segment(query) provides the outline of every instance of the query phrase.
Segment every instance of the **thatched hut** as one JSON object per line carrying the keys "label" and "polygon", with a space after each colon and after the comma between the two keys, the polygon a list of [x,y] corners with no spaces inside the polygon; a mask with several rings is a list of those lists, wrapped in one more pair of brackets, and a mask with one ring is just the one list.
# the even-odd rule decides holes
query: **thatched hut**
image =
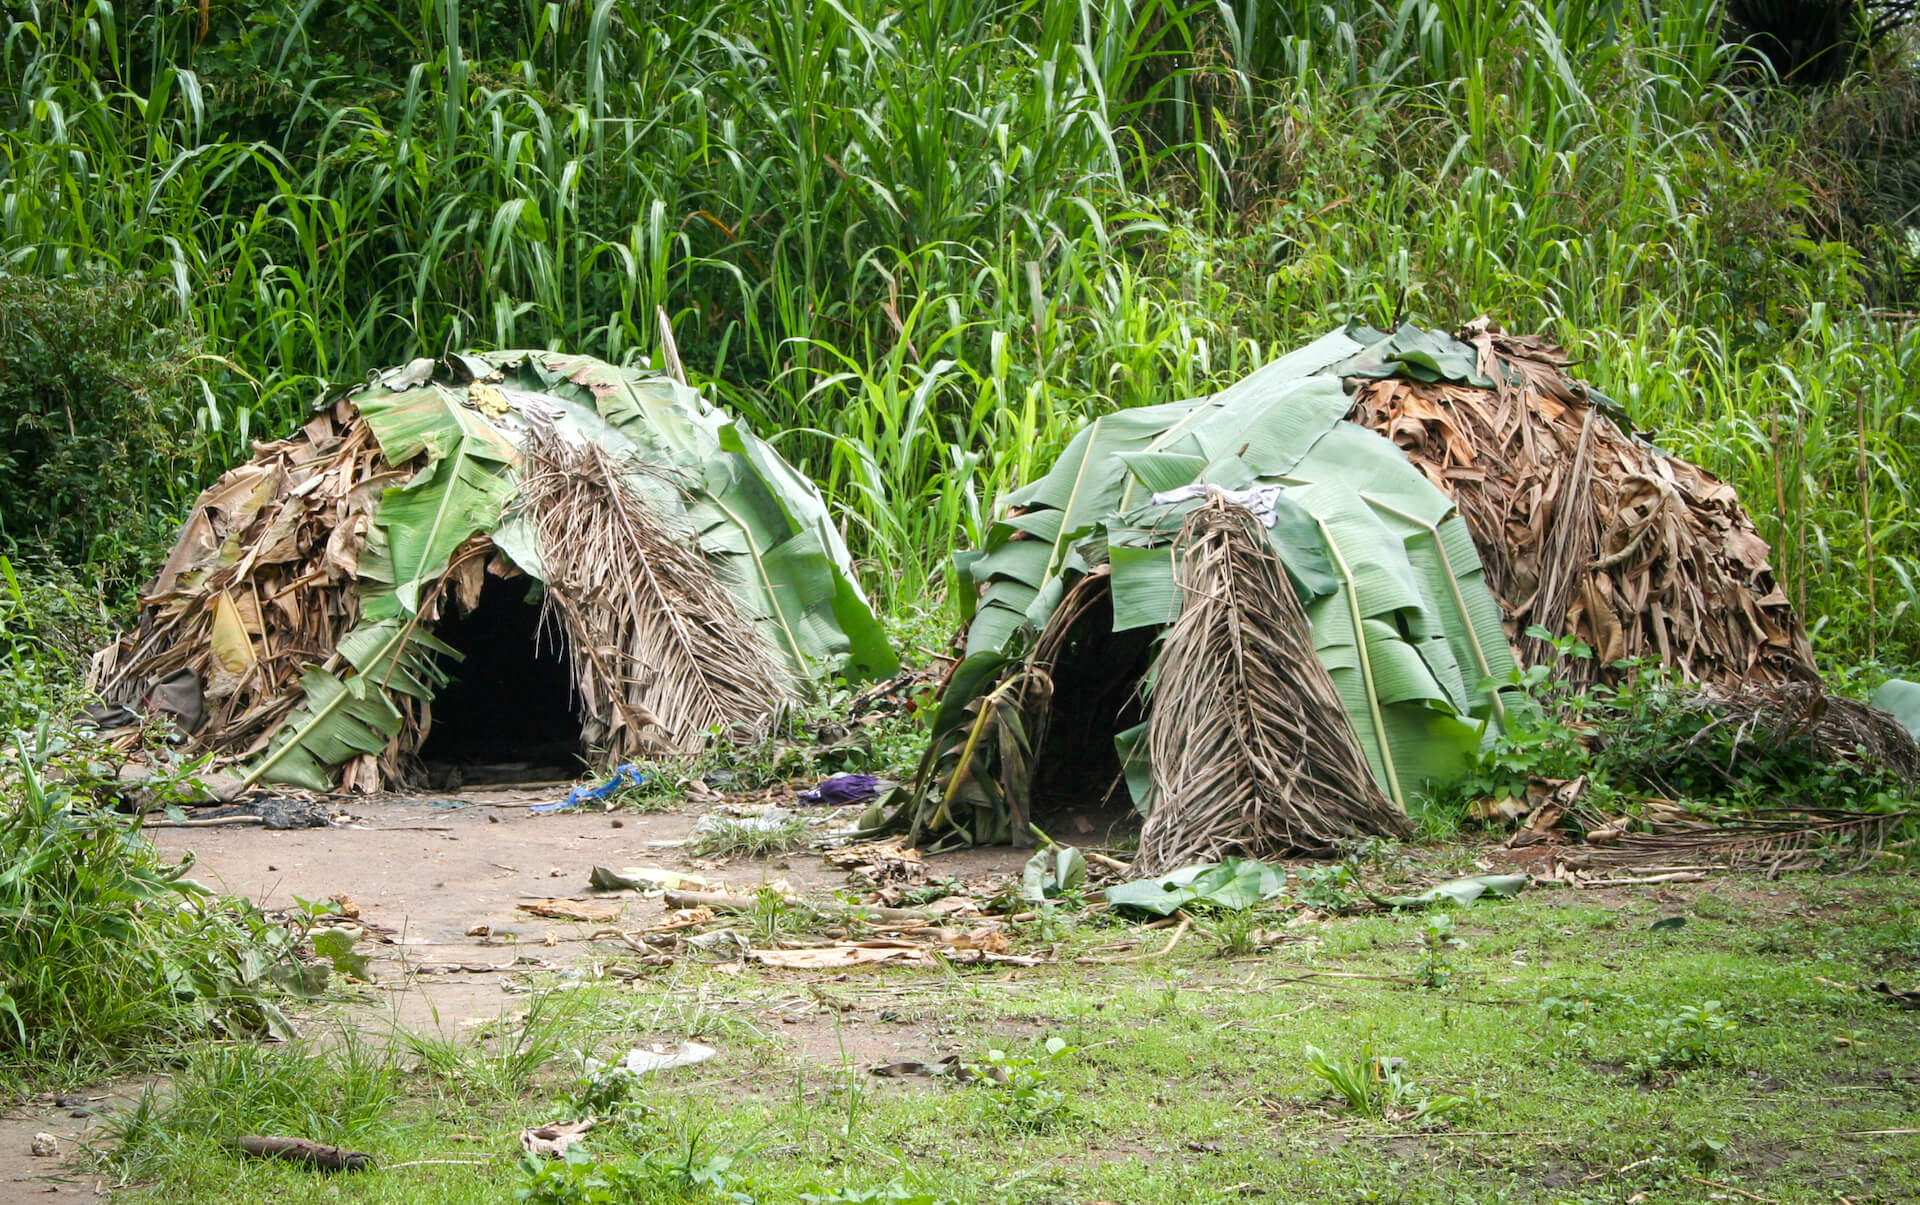
{"label": "thatched hut", "polygon": [[419,360],[326,403],[299,433],[257,446],[252,461],[230,471],[198,498],[165,565],[143,595],[135,631],[96,657],[92,681],[106,699],[132,713],[170,712],[191,745],[252,781],[369,790],[420,783],[424,761],[513,760],[578,767],[580,758],[692,753],[715,733],[759,729],[800,684],[829,674],[884,675],[898,664],[853,576],[848,554],[816,489],[745,428],[674,378],[567,354],[515,351]]}
{"label": "thatched hut", "polygon": [[1597,655],[1555,667],[1585,681],[1625,658],[1657,658],[1691,680],[1720,685],[1815,680],[1809,642],[1769,569],[1766,546],[1729,487],[1638,437],[1614,404],[1565,373],[1567,359],[1543,340],[1509,337],[1482,320],[1453,337],[1404,326],[1390,333],[1350,324],[1211,397],[1107,414],[1080,432],[1047,475],[1014,494],[982,547],[960,558],[977,596],[921,771],[888,822],[932,841],[1023,842],[1034,814],[1068,801],[1129,800],[1143,818],[1139,873],[1226,855],[1324,850],[1343,837],[1404,832],[1408,805],[1423,786],[1457,777],[1523,699],[1511,692],[1518,665],[1549,660],[1539,632],[1583,639]]}

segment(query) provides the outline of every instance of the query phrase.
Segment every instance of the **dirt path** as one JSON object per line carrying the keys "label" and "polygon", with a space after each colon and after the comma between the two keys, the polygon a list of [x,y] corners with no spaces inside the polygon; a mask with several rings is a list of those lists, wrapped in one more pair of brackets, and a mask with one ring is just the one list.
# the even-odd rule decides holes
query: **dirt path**
{"label": "dirt path", "polygon": [[[533,816],[527,806],[560,798],[565,788],[478,788],[452,795],[346,803],[354,821],[341,827],[276,831],[254,826],[149,829],[163,851],[196,859],[190,875],[218,892],[247,898],[266,910],[282,910],[340,895],[350,896],[364,922],[390,932],[388,941],[358,947],[373,956],[374,983],[351,989],[362,1002],[345,1011],[353,1026],[376,1033],[396,1027],[453,1036],[465,1021],[491,1019],[526,1006],[516,991],[526,973],[582,967],[595,957],[587,935],[606,926],[544,919],[518,910],[520,903],[553,896],[621,907],[619,922],[638,927],[656,918],[663,905],[633,892],[593,893],[587,882],[592,867],[645,865],[696,873],[741,891],[778,878],[809,895],[844,886],[846,876],[809,851],[719,864],[695,860],[675,846],[689,834],[703,809],[654,814],[579,812]],[[75,1095],[96,1099],[64,1105],[45,1097],[0,1114],[0,1201],[97,1201],[97,1178],[78,1172],[72,1157],[79,1143],[100,1138],[100,1116],[72,1116],[76,1109],[101,1109],[136,1099],[144,1083],[129,1083]],[[803,1056],[835,1062],[847,1053],[885,1055],[891,1043],[867,1043],[836,1023],[787,1029]],[[1003,848],[965,851],[939,858],[937,873],[964,876],[1019,868],[1024,852]],[[286,1008],[304,1035],[342,1022],[339,1004]],[[30,1155],[34,1136],[45,1131],[60,1142],[57,1158]],[[487,926],[489,937],[469,936],[474,926]]]}

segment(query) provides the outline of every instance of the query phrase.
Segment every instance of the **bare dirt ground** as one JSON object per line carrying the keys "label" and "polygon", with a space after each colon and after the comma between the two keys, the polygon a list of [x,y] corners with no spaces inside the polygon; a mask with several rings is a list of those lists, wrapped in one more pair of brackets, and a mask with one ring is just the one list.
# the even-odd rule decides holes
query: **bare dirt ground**
{"label": "bare dirt ground", "polygon": [[[524,1008],[523,975],[586,966],[596,957],[589,933],[614,926],[638,927],[658,918],[662,905],[635,892],[596,893],[587,884],[592,867],[650,866],[695,873],[740,892],[780,878],[809,896],[844,885],[846,877],[811,850],[718,864],[692,858],[673,845],[687,836],[703,809],[647,814],[587,810],[534,816],[527,806],[564,797],[564,787],[476,788],[454,794],[343,803],[354,819],[341,827],[275,831],[257,825],[149,829],[163,851],[195,858],[190,875],[221,894],[243,897],[272,912],[345,894],[381,940],[358,947],[372,956],[373,984],[355,987],[362,1003],[347,1010],[325,1004],[287,1011],[304,1035],[344,1022],[367,1031],[406,1030],[454,1036],[467,1024]],[[96,1200],[99,1186],[64,1157],[101,1132],[97,1109],[136,1099],[145,1081],[31,1102],[0,1116],[0,1202]],[[878,1056],[888,1052],[841,1025],[786,1028],[804,1058],[836,1062],[847,1053]],[[545,898],[574,899],[622,908],[613,926],[543,919],[519,910],[519,904]],[[939,858],[936,874],[966,876],[1019,869],[1025,852],[1002,848],[962,851]],[[57,1138],[62,1159],[29,1154],[36,1133]],[[486,926],[488,937],[469,936],[475,926]]]}

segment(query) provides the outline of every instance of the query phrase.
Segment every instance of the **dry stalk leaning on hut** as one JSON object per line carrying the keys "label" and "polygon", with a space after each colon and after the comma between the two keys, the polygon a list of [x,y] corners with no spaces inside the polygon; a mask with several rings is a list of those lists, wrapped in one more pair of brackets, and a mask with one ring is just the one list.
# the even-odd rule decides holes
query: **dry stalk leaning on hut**
{"label": "dry stalk leaning on hut", "polygon": [[1432,482],[1454,499],[1467,522],[1523,664],[1555,664],[1554,650],[1523,632],[1535,624],[1585,640],[1595,652],[1590,660],[1561,660],[1555,670],[1576,688],[1597,681],[1621,658],[1659,658],[1692,682],[1817,681],[1810,643],[1769,565],[1769,550],[1730,485],[1628,433],[1565,369],[1569,361],[1559,348],[1538,337],[1509,336],[1482,318],[1459,335],[1479,351],[1479,370],[1498,384],[1489,389],[1395,378],[1358,381],[1350,418],[1395,441]]}
{"label": "dry stalk leaning on hut", "polygon": [[1147,732],[1157,800],[1143,827],[1135,873],[1154,874],[1232,854],[1259,856],[1283,850],[1322,851],[1344,836],[1407,832],[1407,818],[1381,791],[1361,751],[1334,684],[1315,654],[1311,628],[1258,522],[1249,512],[1217,499],[1188,515],[1175,547],[1176,571],[1184,602],[1157,662]]}
{"label": "dry stalk leaning on hut", "polygon": [[538,535],[548,588],[545,605],[567,638],[574,681],[584,710],[608,724],[607,746],[621,757],[697,752],[715,728],[759,734],[792,691],[777,656],[699,551],[691,533],[670,528],[626,480],[642,468],[615,460],[596,444],[574,445],[555,434],[530,435],[518,510],[528,515]]}

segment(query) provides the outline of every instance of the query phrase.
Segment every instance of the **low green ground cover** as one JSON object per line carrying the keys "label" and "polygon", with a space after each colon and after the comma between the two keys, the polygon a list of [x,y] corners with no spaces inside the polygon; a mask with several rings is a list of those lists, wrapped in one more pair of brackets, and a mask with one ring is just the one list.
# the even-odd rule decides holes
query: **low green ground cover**
{"label": "low green ground cover", "polygon": [[[363,1014],[342,1014],[343,1030],[284,1047],[213,1046],[190,1053],[166,1093],[123,1116],[97,1164],[136,1200],[445,1202],[526,1201],[1327,1202],[1906,1201],[1920,1196],[1920,1075],[1912,1014],[1870,988],[1884,979],[1908,987],[1920,962],[1920,881],[1904,871],[1768,879],[1738,875],[1634,892],[1534,888],[1516,900],[1452,913],[1335,916],[1288,925],[1300,905],[1260,914],[1253,936],[1206,919],[1164,957],[1090,966],[1128,933],[1118,919],[1063,909],[1020,926],[1017,948],[1058,958],[1044,967],[885,971],[826,979],[686,959],[645,979],[528,997],[469,1041],[369,1036]],[[374,1153],[381,1169],[335,1177],[236,1158],[221,1143],[242,1133],[293,1133]],[[581,1078],[581,1055],[614,1056],[636,1042],[690,1039],[718,1047],[716,1060],[622,1089]],[[590,1107],[606,1120],[568,1160],[528,1160],[517,1147],[522,1127],[580,1117]],[[1384,850],[1362,872],[1384,882],[1469,868],[1482,850],[1453,846],[1408,857]],[[985,1074],[973,1080],[874,1077],[871,1065],[954,1055]],[[1166,934],[1153,932],[1136,949],[1157,952]]]}

